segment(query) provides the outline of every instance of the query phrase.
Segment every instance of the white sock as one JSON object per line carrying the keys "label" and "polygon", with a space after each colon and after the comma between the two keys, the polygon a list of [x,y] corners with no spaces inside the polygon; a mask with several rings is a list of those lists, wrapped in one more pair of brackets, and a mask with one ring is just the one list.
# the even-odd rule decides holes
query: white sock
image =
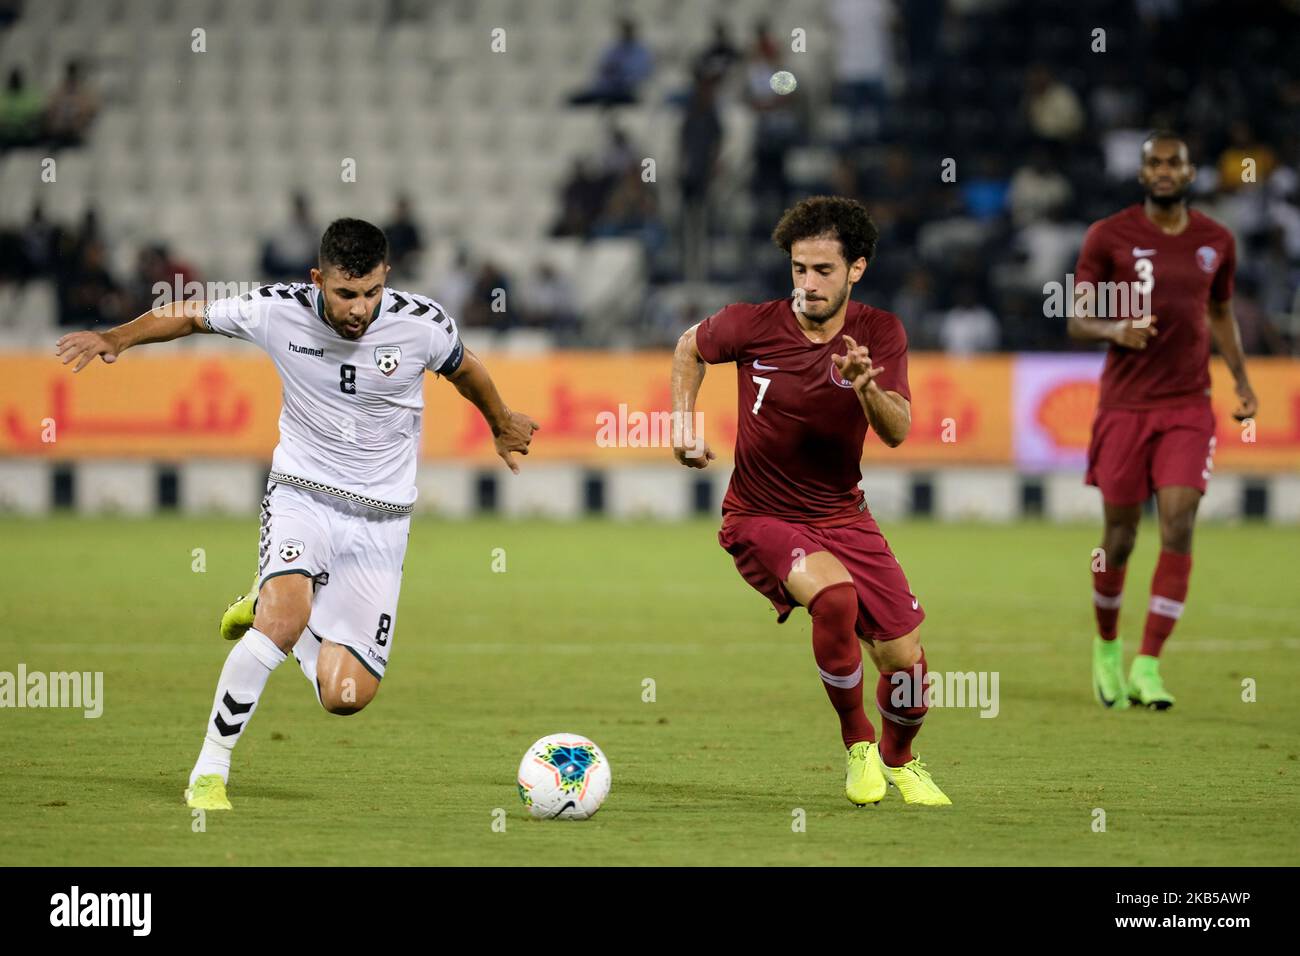
{"label": "white sock", "polygon": [[309,629],[305,629],[293,649],[293,654],[303,673],[311,685],[320,703],[320,691],[317,668],[321,645],[321,641],[316,638]]}
{"label": "white sock", "polygon": [[224,781],[228,779],[231,752],[251,717],[271,672],[288,657],[263,633],[252,627],[236,644],[229,654],[219,679],[201,753],[190,775],[190,785],[199,775],[219,773]]}

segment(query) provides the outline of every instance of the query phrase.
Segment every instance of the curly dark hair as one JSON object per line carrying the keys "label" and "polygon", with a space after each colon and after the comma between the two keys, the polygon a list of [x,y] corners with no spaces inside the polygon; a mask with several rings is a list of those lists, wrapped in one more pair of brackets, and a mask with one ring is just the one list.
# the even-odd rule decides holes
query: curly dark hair
{"label": "curly dark hair", "polygon": [[343,218],[332,221],[322,237],[319,250],[319,266],[324,271],[328,265],[333,265],[348,276],[354,278],[367,275],[388,258],[388,241],[382,229],[366,221],[350,218]]}
{"label": "curly dark hair", "polygon": [[863,204],[855,200],[832,196],[813,196],[800,201],[785,212],[772,233],[772,241],[788,255],[794,243],[805,239],[825,237],[839,239],[845,260],[851,265],[859,258],[865,258],[869,264],[874,256],[879,233]]}

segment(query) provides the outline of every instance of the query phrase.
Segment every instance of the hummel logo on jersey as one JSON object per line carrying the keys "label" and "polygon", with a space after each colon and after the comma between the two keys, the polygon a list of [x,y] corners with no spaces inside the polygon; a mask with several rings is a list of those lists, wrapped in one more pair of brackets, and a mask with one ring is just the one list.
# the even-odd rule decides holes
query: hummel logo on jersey
{"label": "hummel logo on jersey", "polygon": [[1134,258],[1154,256],[1158,250],[1154,249],[1145,249],[1135,246],[1132,250],[1132,254]]}
{"label": "hummel logo on jersey", "polygon": [[756,360],[753,363],[753,368],[758,371],[772,371],[779,370],[779,368],[775,366],[770,366],[762,364],[760,361]]}
{"label": "hummel logo on jersey", "polygon": [[324,357],[324,348],[301,347],[289,341],[289,350],[294,353],[311,355],[317,357]]}
{"label": "hummel logo on jersey", "polygon": [[401,358],[401,348],[396,346],[383,346],[375,348],[374,353],[375,362],[380,371],[387,376],[392,374],[397,368]]}
{"label": "hummel logo on jersey", "polygon": [[286,539],[281,544],[279,550],[279,554],[282,559],[287,562],[291,562],[301,555],[305,549],[305,545],[302,541],[294,539]]}

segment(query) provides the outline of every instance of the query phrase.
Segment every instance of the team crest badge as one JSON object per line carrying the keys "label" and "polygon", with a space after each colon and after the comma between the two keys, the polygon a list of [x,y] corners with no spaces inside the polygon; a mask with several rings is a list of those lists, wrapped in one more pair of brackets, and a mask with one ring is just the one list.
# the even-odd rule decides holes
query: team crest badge
{"label": "team crest badge", "polygon": [[401,359],[401,348],[394,346],[381,346],[375,348],[374,355],[376,364],[380,371],[387,376],[392,374],[396,369]]}
{"label": "team crest badge", "polygon": [[1217,264],[1218,254],[1214,248],[1209,246],[1203,246],[1197,249],[1196,254],[1197,264],[1202,271],[1208,273],[1213,273]]}
{"label": "team crest badge", "polygon": [[843,388],[853,388],[853,381],[845,379],[839,372],[832,359],[829,364],[830,379],[836,385]]}
{"label": "team crest badge", "polygon": [[302,541],[295,539],[287,539],[281,542],[279,550],[279,554],[282,559],[287,562],[291,562],[295,560],[302,554],[305,549],[305,545]]}

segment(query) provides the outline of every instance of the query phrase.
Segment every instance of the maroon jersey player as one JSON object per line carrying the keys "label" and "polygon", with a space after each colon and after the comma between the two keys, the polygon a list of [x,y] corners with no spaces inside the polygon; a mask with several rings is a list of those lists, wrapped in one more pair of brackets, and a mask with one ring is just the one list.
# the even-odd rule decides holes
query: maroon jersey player
{"label": "maroon jersey player", "polygon": [[[891,448],[905,440],[911,421],[904,328],[893,314],[848,300],[852,286],[861,278],[875,250],[877,232],[862,204],[842,198],[812,197],[788,209],[773,233],[774,242],[790,255],[795,289],[793,297],[759,304],[732,304],[683,333],[675,352],[672,383],[674,410],[680,424],[674,453],[685,466],[704,468],[715,455],[689,427],[706,364],[736,363],[738,376],[738,426],[734,471],[724,501],[720,545],[732,555],[743,579],[771,601],[782,623],[797,605],[808,608],[814,654],[826,692],[838,715],[848,758],[846,794],[857,805],[878,802],[892,781],[908,802],[937,805],[950,803],[910,750],[927,708],[924,694],[926,665],[918,628],[925,615],[859,490],[863,442],[870,428]],[[863,645],[880,673],[875,700],[883,721],[880,742],[863,706]]]}
{"label": "maroon jersey player", "polygon": [[[1099,634],[1093,646],[1094,692],[1103,706],[1123,708],[1133,703],[1164,710],[1175,702],[1160,678],[1158,657],[1184,607],[1190,578],[1192,533],[1197,507],[1212,472],[1215,441],[1208,364],[1212,337],[1234,377],[1239,404],[1234,416],[1240,421],[1255,415],[1258,403],[1247,378],[1239,334],[1231,304],[1236,256],[1232,233],[1209,217],[1187,207],[1186,196],[1195,174],[1185,143],[1175,134],[1158,131],[1144,142],[1139,177],[1146,199],[1092,225],[1087,233],[1074,274],[1079,296],[1068,328],[1075,339],[1109,341],[1089,450],[1086,482],[1101,489],[1104,507],[1103,549],[1093,565],[1093,598]],[[1127,561],[1134,546],[1142,505],[1155,493],[1162,545],[1153,579],[1141,648],[1125,682],[1117,627]],[[1102,301],[1130,302],[1127,315],[1098,315]],[[1103,295],[1101,283],[1123,284],[1138,296]]]}

